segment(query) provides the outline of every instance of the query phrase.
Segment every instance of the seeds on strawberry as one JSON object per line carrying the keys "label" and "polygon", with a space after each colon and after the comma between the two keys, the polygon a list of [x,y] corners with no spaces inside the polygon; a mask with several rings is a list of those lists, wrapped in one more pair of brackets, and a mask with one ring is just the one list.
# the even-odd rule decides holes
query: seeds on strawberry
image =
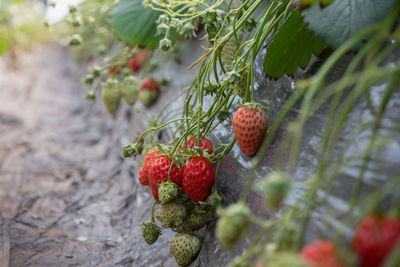
{"label": "seeds on strawberry", "polygon": [[209,196],[212,190],[215,178],[215,173],[213,168],[211,162],[201,156],[197,156],[199,157],[194,157],[187,162],[183,169],[182,189],[189,197],[193,202],[203,201]]}
{"label": "seeds on strawberry", "polygon": [[[232,36],[223,46],[221,52],[221,58],[227,69],[230,70],[238,49],[236,42],[236,40],[234,36]],[[227,27],[222,30],[220,35],[221,37],[222,38],[231,31],[233,30],[232,27]],[[238,35],[240,39],[240,34],[238,34]]]}
{"label": "seeds on strawberry", "polygon": [[163,181],[162,181],[158,189],[158,193],[160,201],[163,204],[165,204],[172,201],[176,199],[178,192],[178,186],[174,183],[170,181],[165,182]]}
{"label": "seeds on strawberry", "polygon": [[147,244],[151,245],[156,242],[160,234],[161,235],[162,234],[162,230],[158,225],[153,222],[151,222],[150,220],[145,222],[141,225],[142,229],[142,235]]}
{"label": "seeds on strawberry", "polygon": [[190,230],[195,231],[196,231],[202,228],[210,221],[211,217],[209,213],[204,211],[193,210],[187,218],[185,222],[186,222],[186,225]]}
{"label": "seeds on strawberry", "polygon": [[357,228],[352,244],[354,251],[358,254],[359,262],[361,267],[373,267],[380,266],[384,263],[385,259],[400,240],[400,220],[395,218],[387,217],[380,217],[372,214],[363,219],[363,220]]}
{"label": "seeds on strawberry", "polygon": [[232,121],[233,126],[233,130],[240,148],[243,154],[250,157],[256,154],[262,142],[267,131],[268,126],[268,122],[266,113],[261,109],[257,107],[248,107],[244,105],[238,109],[235,114]]}
{"label": "seeds on strawberry", "polygon": [[155,213],[156,218],[161,222],[163,228],[177,227],[181,225],[186,217],[186,208],[183,204],[176,202],[170,202],[172,203],[163,204]]}
{"label": "seeds on strawberry", "polygon": [[146,185],[150,185],[149,178],[150,169],[153,162],[157,157],[157,153],[159,153],[159,150],[156,148],[152,148],[146,155],[144,159],[142,168],[140,169],[139,176],[139,183],[146,186]]}
{"label": "seeds on strawberry", "polygon": [[170,245],[170,249],[177,263],[182,266],[186,266],[190,264],[201,249],[201,242],[198,236],[181,233],[172,238]]}
{"label": "seeds on strawberry", "polygon": [[[169,158],[165,156],[161,156],[152,162],[149,174],[149,181],[153,196],[156,201],[160,201],[158,194],[158,188],[162,181],[166,182],[168,179],[168,173],[169,173],[171,181],[180,187],[182,183],[182,169],[178,168],[176,164]],[[170,169],[171,163],[172,164],[171,171]]]}

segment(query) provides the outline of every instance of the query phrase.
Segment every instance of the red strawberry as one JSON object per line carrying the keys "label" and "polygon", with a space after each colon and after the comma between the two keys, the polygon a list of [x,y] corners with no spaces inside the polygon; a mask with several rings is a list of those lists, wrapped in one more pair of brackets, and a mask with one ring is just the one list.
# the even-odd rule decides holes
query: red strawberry
{"label": "red strawberry", "polygon": [[[171,159],[166,156],[160,156],[152,162],[149,174],[149,181],[153,196],[156,201],[159,201],[158,193],[158,189],[159,185],[162,181],[166,182],[168,179],[168,174],[172,161]],[[178,168],[176,164],[173,163],[170,174],[171,181],[181,187],[182,181],[182,169]]]}
{"label": "red strawberry", "polygon": [[136,56],[130,59],[129,58],[128,65],[133,73],[137,73],[144,65],[147,59],[147,55],[148,56],[146,51],[142,50],[137,53]]}
{"label": "red strawberry", "polygon": [[110,67],[108,71],[109,75],[116,75],[120,73],[121,71],[121,67],[119,65],[115,65],[117,66]]}
{"label": "red strawberry", "polygon": [[352,244],[353,248],[358,255],[359,261],[361,267],[378,267],[382,266],[386,257],[400,240],[400,220],[398,219],[387,217],[380,217],[371,214],[364,218],[357,229]]}
{"label": "red strawberry", "polygon": [[316,241],[318,242],[311,243],[304,247],[300,254],[301,258],[307,262],[313,267],[343,267],[348,266],[339,260],[336,254],[336,249],[333,243],[329,241]]}
{"label": "red strawberry", "polygon": [[[210,139],[204,138],[201,141],[200,145],[200,149],[210,154],[213,152],[213,147],[212,142]],[[186,140],[182,146],[182,148],[186,147],[188,148],[192,148],[196,146],[196,141],[198,140],[194,137],[188,136]]]}
{"label": "red strawberry", "polygon": [[215,177],[215,173],[213,168],[211,162],[201,156],[197,156],[199,157],[194,157],[187,162],[183,169],[182,189],[194,202],[203,201],[209,196],[212,190],[214,182]]}
{"label": "red strawberry", "polygon": [[146,186],[147,185],[149,185],[149,174],[151,166],[153,162],[157,157],[157,153],[160,151],[156,148],[151,148],[153,149],[149,150],[144,159],[142,167],[140,170],[139,175],[139,183]]}
{"label": "red strawberry", "polygon": [[149,106],[157,99],[160,89],[159,85],[152,79],[148,78],[144,78],[142,82],[139,89],[139,98],[145,106]]}
{"label": "red strawberry", "polygon": [[159,86],[153,79],[149,78],[144,78],[142,82],[139,89],[141,91],[145,90],[157,92],[161,91]]}
{"label": "red strawberry", "polygon": [[236,112],[234,116],[232,121],[233,125],[233,130],[240,148],[243,154],[250,157],[254,155],[257,151],[262,142],[267,131],[268,125],[268,121],[266,113],[263,110],[256,106],[252,107],[248,105],[250,107],[244,106],[240,107]]}

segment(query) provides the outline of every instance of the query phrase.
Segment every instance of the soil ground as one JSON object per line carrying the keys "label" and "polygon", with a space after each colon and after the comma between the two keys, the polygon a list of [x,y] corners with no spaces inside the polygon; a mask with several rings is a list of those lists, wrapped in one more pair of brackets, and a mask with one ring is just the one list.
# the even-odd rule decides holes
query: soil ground
{"label": "soil ground", "polygon": [[140,207],[151,205],[151,197],[147,190],[137,186],[136,175],[138,166],[134,160],[122,160],[120,145],[123,140],[128,142],[130,134],[126,122],[132,119],[132,112],[127,109],[113,118],[106,113],[99,100],[97,104],[90,104],[82,98],[86,90],[80,83],[80,78],[85,72],[85,68],[74,64],[69,53],[57,45],[53,44],[36,48],[32,51],[19,56],[19,70],[8,69],[5,62],[0,59],[0,226],[0,266],[170,266],[174,263],[166,244],[168,237],[151,250],[141,239],[139,223],[148,217],[147,210]]}

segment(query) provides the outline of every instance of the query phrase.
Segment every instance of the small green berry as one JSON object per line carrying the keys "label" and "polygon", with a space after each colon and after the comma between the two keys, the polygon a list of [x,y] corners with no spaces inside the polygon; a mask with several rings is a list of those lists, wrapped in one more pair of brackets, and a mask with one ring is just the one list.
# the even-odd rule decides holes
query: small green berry
{"label": "small green berry", "polygon": [[157,241],[158,237],[162,234],[162,230],[158,225],[153,222],[149,220],[141,224],[142,230],[142,235],[147,244],[151,245]]}

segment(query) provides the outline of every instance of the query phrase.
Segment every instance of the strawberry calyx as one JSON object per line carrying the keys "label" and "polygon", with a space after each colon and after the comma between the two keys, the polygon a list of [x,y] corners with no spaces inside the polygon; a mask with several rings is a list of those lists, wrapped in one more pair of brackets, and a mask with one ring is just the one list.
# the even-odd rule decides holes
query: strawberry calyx
{"label": "strawberry calyx", "polygon": [[248,109],[256,109],[269,110],[269,108],[267,107],[262,106],[260,103],[254,102],[247,102],[245,103],[240,103],[239,106],[242,107],[246,107]]}

